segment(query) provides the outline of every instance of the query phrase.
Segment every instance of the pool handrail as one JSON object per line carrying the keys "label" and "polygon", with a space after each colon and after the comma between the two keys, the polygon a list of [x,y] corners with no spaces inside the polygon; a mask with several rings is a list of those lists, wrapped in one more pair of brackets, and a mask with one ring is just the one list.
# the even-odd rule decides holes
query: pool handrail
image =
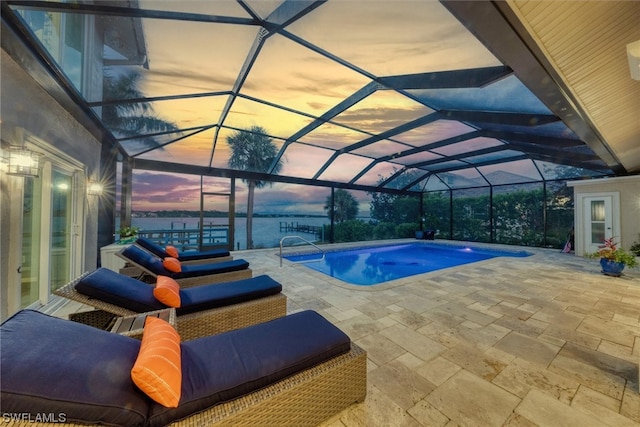
{"label": "pool handrail", "polygon": [[295,238],[303,241],[319,250],[322,255],[321,259],[306,260],[296,261],[292,261],[290,262],[301,263],[314,262],[321,261],[325,259],[325,252],[324,250],[308,240],[296,235],[292,235],[288,236],[284,236],[280,241],[280,267],[284,266],[282,261],[283,257],[282,255],[283,249],[283,242],[288,239],[292,239]]}

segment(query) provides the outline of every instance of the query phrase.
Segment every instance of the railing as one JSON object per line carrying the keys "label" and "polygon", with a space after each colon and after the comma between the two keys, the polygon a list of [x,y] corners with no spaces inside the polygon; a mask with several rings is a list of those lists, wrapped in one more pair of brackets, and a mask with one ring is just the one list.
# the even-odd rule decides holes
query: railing
{"label": "railing", "polygon": [[298,239],[316,248],[323,256],[319,259],[296,261],[297,263],[314,262],[321,261],[325,259],[325,251],[313,243],[299,236],[284,236],[280,241],[280,267],[284,266],[282,261],[283,257],[282,255],[283,249],[283,244],[285,240],[290,239]]}
{"label": "railing", "polygon": [[[176,247],[179,251],[198,250],[202,250],[199,243],[200,237],[200,229],[175,229],[140,230],[138,234],[141,237],[146,237],[162,246],[171,245]],[[202,246],[206,248],[209,247],[229,247],[229,228],[224,226],[209,227],[205,226],[203,232]]]}

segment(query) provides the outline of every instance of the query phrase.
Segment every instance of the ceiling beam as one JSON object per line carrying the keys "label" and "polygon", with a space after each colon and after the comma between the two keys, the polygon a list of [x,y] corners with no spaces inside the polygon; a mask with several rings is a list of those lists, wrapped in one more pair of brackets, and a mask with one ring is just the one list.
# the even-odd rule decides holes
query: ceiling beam
{"label": "ceiling beam", "polygon": [[532,127],[557,122],[561,120],[556,116],[547,114],[538,114],[488,111],[460,110],[440,110],[439,112],[443,115],[443,119],[479,124],[486,123],[506,125]]}
{"label": "ceiling beam", "polygon": [[497,66],[495,67],[490,67],[462,70],[442,71],[382,77],[376,79],[379,83],[391,89],[400,90],[424,89],[465,88],[478,88],[490,84],[511,74],[512,70],[508,67],[504,66]]}
{"label": "ceiling beam", "polygon": [[[416,147],[405,151],[384,156],[377,158],[357,174],[354,177],[350,182],[354,183],[376,165],[382,162],[388,161],[430,150],[439,147],[461,142],[481,136],[481,131],[473,131],[466,134],[460,135],[420,147]],[[338,155],[335,152],[334,155],[324,164],[325,169]]]}
{"label": "ceiling beam", "polygon": [[423,126],[441,119],[442,118],[439,113],[435,112],[406,123],[371,137],[338,150],[341,154],[356,150],[381,140],[386,139],[398,134]]}
{"label": "ceiling beam", "polygon": [[555,159],[570,158],[573,160],[582,161],[594,161],[601,160],[600,158],[592,154],[578,153],[574,151],[570,151],[557,148],[548,147],[525,143],[514,142],[510,142],[506,145],[512,148],[511,149],[523,152],[529,154],[536,154],[548,156]]}
{"label": "ceiling beam", "polygon": [[[451,155],[444,157],[439,158],[426,161],[419,162],[407,165],[407,167],[412,167],[416,168],[423,167],[427,167],[433,165],[450,162],[451,161],[463,161],[468,158],[504,151],[510,150],[507,144],[502,144],[500,145],[486,148],[462,153],[455,155]],[[473,165],[471,162],[469,166]]]}
{"label": "ceiling beam", "polygon": [[495,131],[484,129],[481,131],[482,136],[510,142],[519,142],[563,148],[567,148],[580,147],[585,145],[582,141],[575,139],[553,137],[549,136],[528,134],[512,132]]}
{"label": "ceiling beam", "polygon": [[320,126],[328,122],[334,117],[346,110],[367,97],[377,90],[379,85],[372,81],[336,105],[288,138],[284,145],[282,146],[270,167],[268,172],[272,172],[282,157],[289,145]]}

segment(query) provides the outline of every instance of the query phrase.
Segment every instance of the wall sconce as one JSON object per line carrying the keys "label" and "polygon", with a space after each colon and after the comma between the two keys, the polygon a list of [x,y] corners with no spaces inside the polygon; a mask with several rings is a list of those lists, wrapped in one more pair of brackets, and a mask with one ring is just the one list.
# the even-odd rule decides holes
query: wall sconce
{"label": "wall sconce", "polygon": [[97,181],[93,181],[89,180],[87,186],[87,194],[93,196],[101,196],[103,192],[103,185]]}
{"label": "wall sconce", "polygon": [[39,177],[39,164],[40,154],[21,147],[13,146],[9,148],[9,162],[7,174],[12,175]]}

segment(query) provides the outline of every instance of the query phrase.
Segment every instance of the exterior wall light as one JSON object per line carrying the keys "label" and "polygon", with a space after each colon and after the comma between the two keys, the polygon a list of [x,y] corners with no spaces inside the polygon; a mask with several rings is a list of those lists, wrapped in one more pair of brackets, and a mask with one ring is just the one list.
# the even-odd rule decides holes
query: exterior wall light
{"label": "exterior wall light", "polygon": [[9,161],[7,174],[29,177],[39,177],[39,166],[40,154],[24,148],[15,146],[9,147]]}
{"label": "exterior wall light", "polygon": [[103,186],[100,182],[90,180],[87,184],[87,194],[93,196],[101,196],[103,192]]}

